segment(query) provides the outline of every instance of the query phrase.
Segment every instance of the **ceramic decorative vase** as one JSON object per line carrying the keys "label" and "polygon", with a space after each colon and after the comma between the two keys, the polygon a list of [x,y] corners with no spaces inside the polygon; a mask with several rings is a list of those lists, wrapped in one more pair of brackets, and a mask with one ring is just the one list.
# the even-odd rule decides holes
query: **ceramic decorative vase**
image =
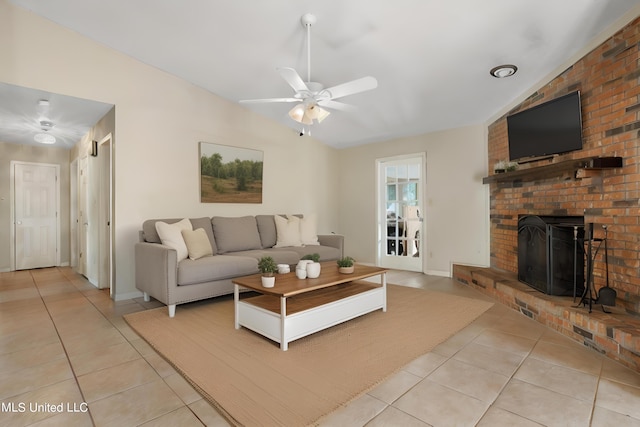
{"label": "ceramic decorative vase", "polygon": [[275,276],[262,276],[261,278],[262,284],[262,286],[266,288],[270,288],[274,287],[275,283]]}
{"label": "ceramic decorative vase", "polygon": [[315,278],[319,277],[321,270],[321,265],[320,263],[312,262],[313,263],[308,263],[306,267],[307,273],[307,277],[310,278]]}
{"label": "ceramic decorative vase", "polygon": [[298,264],[297,264],[296,268],[301,268],[306,269],[306,265],[313,262],[312,260],[299,260]]}
{"label": "ceramic decorative vase", "polygon": [[307,277],[307,272],[306,268],[296,268],[296,277],[299,279],[306,279]]}
{"label": "ceramic decorative vase", "polygon": [[349,266],[351,267],[339,267],[339,273],[346,274],[352,274],[354,271],[354,266]]}
{"label": "ceramic decorative vase", "polygon": [[286,274],[290,272],[290,268],[288,264],[279,264],[277,265],[278,269],[278,273],[281,274]]}

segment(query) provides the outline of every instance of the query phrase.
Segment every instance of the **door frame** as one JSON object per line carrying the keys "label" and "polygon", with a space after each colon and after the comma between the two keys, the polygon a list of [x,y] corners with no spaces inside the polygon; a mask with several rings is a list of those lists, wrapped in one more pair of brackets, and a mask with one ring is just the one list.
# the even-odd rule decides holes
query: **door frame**
{"label": "door frame", "polygon": [[109,288],[111,297],[115,295],[114,282],[114,262],[113,243],[114,239],[113,208],[113,141],[112,134],[110,133],[98,142],[98,163],[99,181],[98,185],[99,189],[99,207],[98,218],[99,222],[98,229],[99,236],[98,240],[99,250],[98,273],[100,288]]}
{"label": "door frame", "polygon": [[78,249],[79,245],[78,240],[79,239],[78,232],[79,221],[78,214],[78,174],[79,167],[78,162],[78,158],[75,158],[70,164],[70,225],[70,266],[77,272],[78,260]]}
{"label": "door frame", "polygon": [[10,250],[10,271],[16,271],[16,252],[15,247],[16,243],[15,226],[15,168],[16,164],[52,167],[56,168],[56,187],[55,191],[56,209],[56,257],[55,262],[56,266],[60,266],[61,260],[60,248],[61,242],[60,203],[60,165],[47,163],[19,161],[13,160],[10,163]]}
{"label": "door frame", "polygon": [[[427,269],[426,262],[427,257],[424,255],[427,253],[425,245],[426,237],[426,152],[420,152],[376,159],[376,195],[375,199],[376,213],[376,234],[377,238],[376,243],[376,261],[377,265],[382,266],[385,253],[382,248],[386,246],[386,234],[383,228],[386,228],[386,213],[383,215],[381,211],[381,204],[384,196],[381,170],[386,163],[399,162],[410,159],[420,159],[420,183],[418,191],[419,197],[420,209],[422,213],[421,227],[421,231],[419,239],[420,255],[420,260],[419,271],[424,273]],[[415,271],[411,266],[409,261],[405,263],[399,261],[396,266],[390,267]],[[381,217],[384,216],[384,221]]]}
{"label": "door frame", "polygon": [[88,223],[88,211],[87,192],[88,184],[87,180],[88,168],[88,156],[84,155],[77,158],[77,212],[77,227],[76,231],[77,239],[77,253],[76,272],[86,277],[88,268],[87,260],[88,244],[88,233],[87,229]]}

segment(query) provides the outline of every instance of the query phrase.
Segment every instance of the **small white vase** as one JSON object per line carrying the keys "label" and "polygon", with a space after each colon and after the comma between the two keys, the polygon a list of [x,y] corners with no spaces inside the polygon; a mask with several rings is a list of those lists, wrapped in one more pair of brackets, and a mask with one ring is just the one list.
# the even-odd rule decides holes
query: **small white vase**
{"label": "small white vase", "polygon": [[274,287],[275,283],[275,276],[262,276],[261,278],[262,284],[262,286],[266,288],[270,288]]}
{"label": "small white vase", "polygon": [[306,279],[307,277],[307,272],[306,268],[296,268],[296,277],[299,279]]}
{"label": "small white vase", "polygon": [[306,268],[307,272],[307,277],[310,278],[318,278],[320,274],[321,270],[321,264],[316,262],[312,262],[312,263],[307,264]]}
{"label": "small white vase", "polygon": [[299,260],[299,261],[296,267],[297,269],[299,268],[307,270],[306,269],[306,265],[313,262],[312,260]]}

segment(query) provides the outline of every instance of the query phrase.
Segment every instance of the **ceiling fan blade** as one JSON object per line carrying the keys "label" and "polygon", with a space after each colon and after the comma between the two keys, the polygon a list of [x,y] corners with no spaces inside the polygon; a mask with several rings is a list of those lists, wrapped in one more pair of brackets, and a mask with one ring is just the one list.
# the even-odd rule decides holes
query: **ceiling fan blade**
{"label": "ceiling fan blade", "polygon": [[369,76],[361,78],[329,88],[324,90],[331,94],[330,99],[335,99],[354,94],[374,89],[376,88],[378,84],[376,78]]}
{"label": "ceiling fan blade", "polygon": [[336,110],[348,112],[353,112],[357,110],[355,106],[336,101],[330,99],[318,101],[318,105],[331,109]]}
{"label": "ceiling fan blade", "polygon": [[266,98],[264,99],[258,99],[240,100],[239,103],[273,103],[282,102],[286,103],[293,102],[298,102],[301,100],[297,98]]}
{"label": "ceiling fan blade", "polygon": [[308,92],[309,90],[307,86],[295,69],[286,67],[278,67],[277,70],[288,84],[296,91],[296,93],[305,91]]}

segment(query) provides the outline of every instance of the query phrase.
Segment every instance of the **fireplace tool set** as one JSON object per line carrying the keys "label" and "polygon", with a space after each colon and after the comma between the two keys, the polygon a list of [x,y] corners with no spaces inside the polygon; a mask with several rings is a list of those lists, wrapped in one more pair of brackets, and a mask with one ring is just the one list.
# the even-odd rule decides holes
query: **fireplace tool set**
{"label": "fireplace tool set", "polygon": [[[586,256],[586,272],[585,287],[577,307],[584,305],[589,307],[589,313],[591,313],[593,303],[601,304],[603,312],[611,313],[605,309],[605,305],[614,307],[616,298],[616,291],[609,286],[609,274],[608,255],[607,240],[608,234],[607,225],[603,225],[604,234],[604,238],[594,238],[593,231],[593,223],[588,223],[583,244],[586,243],[586,253],[584,247],[582,249]],[[604,244],[604,251],[605,273],[606,286],[601,288],[598,293],[597,298],[594,298],[594,293],[593,286],[594,278],[593,274],[596,255]],[[578,227],[574,225],[574,256],[576,260],[578,256]],[[576,281],[577,279],[576,262],[574,262],[574,289],[575,291],[577,285]],[[574,292],[574,303],[576,297]]]}

